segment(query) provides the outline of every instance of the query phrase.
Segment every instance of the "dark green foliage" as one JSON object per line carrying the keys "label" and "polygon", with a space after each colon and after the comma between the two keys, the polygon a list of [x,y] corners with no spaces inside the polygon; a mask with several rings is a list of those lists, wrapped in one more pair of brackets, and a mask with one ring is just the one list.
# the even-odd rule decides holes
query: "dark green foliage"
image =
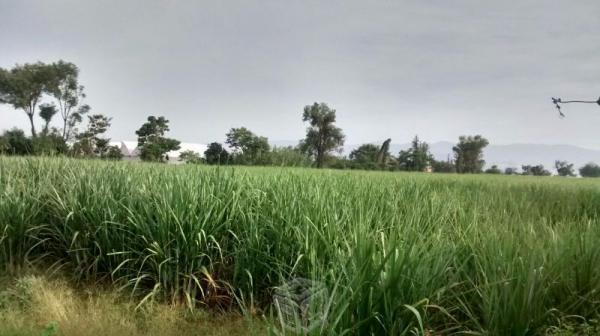
{"label": "dark green foliage", "polygon": [[539,164],[541,165],[522,165],[522,175],[543,176],[550,176],[551,172],[545,169],[543,165]]}
{"label": "dark green foliage", "polygon": [[567,177],[568,176],[575,176],[574,165],[569,163],[566,161],[555,160],[555,167],[559,176]]}
{"label": "dark green foliage", "polygon": [[397,159],[398,168],[401,170],[410,171],[425,171],[429,167],[433,161],[433,155],[429,151],[429,145],[425,142],[419,140],[418,136],[415,136],[411,144],[411,148],[404,150],[400,151],[399,155]]}
{"label": "dark green foliage", "polygon": [[489,144],[488,140],[479,135],[473,136],[459,136],[459,143],[453,147],[453,149],[455,156],[456,171],[459,173],[481,173],[482,169],[485,164],[483,157],[483,149]]}
{"label": "dark green foliage", "polygon": [[485,170],[485,173],[488,174],[502,174],[502,172],[498,167],[497,165],[492,165],[491,167]]}
{"label": "dark green foliage", "polygon": [[433,160],[432,163],[432,168],[433,172],[440,173],[456,173],[456,167],[453,161],[449,159],[445,160],[441,160],[439,161],[437,160]]}
{"label": "dark green foliage", "polygon": [[45,155],[50,156],[67,154],[68,146],[57,132],[45,132],[35,137],[27,137],[23,130],[15,128],[4,132],[2,136],[0,136],[0,154],[11,155]]}
{"label": "dark green foliage", "polygon": [[29,155],[34,153],[33,143],[31,139],[26,136],[23,130],[15,128],[11,129],[4,132],[0,139],[0,149],[2,153],[9,155]]}
{"label": "dark green foliage", "polygon": [[394,165],[393,164],[390,166],[392,159],[391,155],[389,151],[390,144],[392,140],[391,138],[387,138],[382,144],[379,150],[377,157],[377,164],[382,168],[389,168],[393,169]]}
{"label": "dark green foliage", "polygon": [[580,168],[579,172],[582,177],[600,177],[600,166],[594,163],[587,163],[587,164]]}
{"label": "dark green foliage", "polygon": [[169,131],[168,120],[161,116],[160,117],[150,116],[144,124],[135,132],[138,136],[138,147],[140,150],[140,156],[143,161],[164,162],[169,159],[166,154],[170,151],[176,150],[180,148],[180,141],[164,137],[165,133]]}
{"label": "dark green foliage", "polygon": [[336,110],[330,108],[324,103],[315,103],[312,105],[305,106],[302,120],[309,123],[307,130],[306,138],[301,143],[301,149],[310,156],[314,158],[317,168],[323,167],[325,161],[330,153],[339,149],[344,145],[344,135],[341,129],[335,126],[336,118]]}
{"label": "dark green foliage", "polygon": [[504,174],[507,175],[513,175],[518,174],[518,169],[513,167],[507,167],[506,169],[505,167]]}
{"label": "dark green foliage", "polygon": [[225,148],[221,144],[217,142],[213,142],[208,145],[208,149],[204,152],[205,162],[211,165],[223,165],[229,163],[229,154]]}
{"label": "dark green foliage", "polygon": [[250,164],[261,165],[268,164],[268,153],[270,149],[267,138],[256,135],[245,127],[241,127],[239,128],[232,128],[226,135],[226,142],[233,150],[232,159],[237,164]]}
{"label": "dark green foliage", "polygon": [[49,130],[49,125],[52,119],[57,112],[56,106],[53,104],[41,104],[40,107],[39,115],[44,121],[44,125],[42,133],[44,134],[48,134]]}
{"label": "dark green foliage", "polygon": [[36,137],[37,133],[35,129],[34,118],[38,103],[42,97],[43,93],[47,91],[52,78],[52,73],[51,66],[39,62],[31,64],[15,65],[12,69],[8,70],[0,68],[0,103],[11,104],[15,110],[23,110],[26,114],[30,122],[32,137]]}
{"label": "dark green foliage", "polygon": [[48,156],[63,155],[67,154],[69,150],[69,147],[57,130],[53,128],[53,131],[43,133],[37,137],[31,139],[33,146],[35,155],[44,155]]}
{"label": "dark green foliage", "polygon": [[353,168],[370,170],[377,169],[379,166],[378,161],[377,163],[380,150],[379,146],[372,144],[364,144],[353,150],[349,155],[349,158],[353,167]]}

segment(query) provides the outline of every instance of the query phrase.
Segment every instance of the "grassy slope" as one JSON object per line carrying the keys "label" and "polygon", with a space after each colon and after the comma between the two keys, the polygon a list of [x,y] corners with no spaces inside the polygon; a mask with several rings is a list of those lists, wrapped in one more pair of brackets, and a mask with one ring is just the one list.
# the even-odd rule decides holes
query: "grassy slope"
{"label": "grassy slope", "polygon": [[0,267],[13,268],[28,260],[41,260],[45,263],[57,262],[73,272],[75,281],[104,280],[124,289],[140,302],[155,300],[181,305],[221,308],[240,307],[256,313],[268,308],[273,287],[288,279],[299,277],[321,281],[327,288],[327,297],[314,305],[329,317],[317,333],[398,334],[428,329],[447,332],[471,331],[495,334],[529,334],[542,332],[561,315],[592,317],[598,313],[600,296],[600,183],[594,180],[495,176],[468,176],[362,172],[318,171],[306,169],[181,167],[142,164],[92,162],[61,159],[0,159],[0,231]]}

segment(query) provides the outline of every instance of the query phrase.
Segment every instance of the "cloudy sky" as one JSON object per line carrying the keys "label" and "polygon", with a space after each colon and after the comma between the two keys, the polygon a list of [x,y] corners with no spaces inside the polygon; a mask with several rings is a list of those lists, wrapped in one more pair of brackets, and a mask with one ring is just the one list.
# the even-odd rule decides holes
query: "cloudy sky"
{"label": "cloudy sky", "polygon": [[[597,99],[600,93],[600,1],[398,1],[61,1],[0,0],[0,67],[10,67],[17,63],[64,60],[78,64],[92,110],[113,117],[112,137],[116,140],[135,139],[134,133],[148,115],[163,115],[171,120],[171,135],[183,141],[204,143],[222,139],[229,128],[243,125],[273,140],[294,140],[302,138],[305,127],[301,120],[302,107],[315,101],[326,102],[337,110],[338,122],[347,135],[347,143],[373,142],[391,137],[395,143],[408,142],[415,133],[427,141],[455,140],[460,134],[482,134],[495,144],[524,143],[570,144],[600,149],[600,107],[592,105],[565,106],[567,118],[560,120],[549,97]],[[0,106],[0,130],[16,126],[29,130],[26,115],[5,105]]]}

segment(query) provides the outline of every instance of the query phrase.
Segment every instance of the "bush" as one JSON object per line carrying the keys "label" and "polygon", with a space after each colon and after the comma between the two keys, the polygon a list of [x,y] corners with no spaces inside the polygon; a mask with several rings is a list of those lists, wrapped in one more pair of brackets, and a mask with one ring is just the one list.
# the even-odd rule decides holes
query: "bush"
{"label": "bush", "polygon": [[600,166],[594,163],[588,163],[579,169],[579,172],[582,177],[600,177]]}

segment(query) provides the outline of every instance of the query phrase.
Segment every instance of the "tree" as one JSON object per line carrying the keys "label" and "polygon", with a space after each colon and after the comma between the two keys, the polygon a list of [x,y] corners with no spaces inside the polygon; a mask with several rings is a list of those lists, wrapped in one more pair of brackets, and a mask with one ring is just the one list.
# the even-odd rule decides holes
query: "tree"
{"label": "tree", "polygon": [[319,168],[323,167],[324,162],[329,152],[340,149],[344,142],[344,135],[341,129],[335,126],[336,116],[336,110],[330,108],[324,103],[315,103],[312,105],[305,106],[303,114],[303,121],[310,123],[307,132],[306,137],[301,144],[303,150],[310,155],[315,158],[316,166]]}
{"label": "tree", "polygon": [[101,114],[96,114],[94,115],[88,116],[88,123],[86,131],[85,131],[75,136],[77,140],[73,145],[73,154],[89,157],[105,157],[109,150],[109,139],[101,137],[108,129],[110,126],[111,118],[108,117]]}
{"label": "tree", "polygon": [[52,130],[47,133],[32,139],[33,149],[33,154],[38,155],[44,155],[51,156],[68,153],[69,147],[60,134],[57,130],[53,128]]}
{"label": "tree", "polygon": [[383,143],[379,150],[377,157],[377,164],[382,168],[383,168],[387,165],[389,160],[391,156],[389,150],[390,144],[392,139],[388,137]]}
{"label": "tree", "polygon": [[376,169],[378,166],[378,158],[380,150],[379,146],[372,144],[364,144],[353,150],[349,155],[349,158],[353,167],[361,169]]}
{"label": "tree", "polygon": [[123,158],[123,154],[118,146],[109,146],[108,149],[103,157],[103,159],[112,160],[120,160]]}
{"label": "tree", "polygon": [[241,127],[239,128],[232,128],[226,135],[226,142],[234,151],[236,162],[242,164],[264,164],[266,155],[270,149],[267,138],[256,135],[245,127]]}
{"label": "tree", "polygon": [[431,166],[431,162],[433,161],[433,157],[429,150],[429,145],[425,142],[419,140],[418,136],[415,136],[413,140],[409,149],[400,151],[397,160],[399,170],[412,171],[425,171],[427,167]]}
{"label": "tree", "polygon": [[214,142],[209,144],[207,149],[204,153],[206,163],[211,165],[215,164],[219,165],[220,164],[227,164],[229,161],[229,154],[225,148],[218,142]]}
{"label": "tree", "polygon": [[545,169],[543,165],[539,164],[541,165],[522,165],[522,175],[543,176],[547,176],[551,175],[551,172]]}
{"label": "tree", "polygon": [[138,147],[140,150],[140,158],[145,161],[164,162],[168,159],[167,153],[170,151],[179,149],[180,141],[164,137],[165,133],[169,131],[168,125],[169,121],[163,117],[150,116],[144,124],[135,132],[138,136]]}
{"label": "tree", "polygon": [[200,154],[194,151],[190,150],[186,150],[182,152],[181,152],[179,156],[180,161],[184,161],[187,164],[198,164],[203,162],[202,158]]}
{"label": "tree", "polygon": [[446,160],[439,160],[441,161],[436,160],[432,160],[431,164],[433,172],[444,173],[456,173],[456,167],[453,161],[449,158]]}
{"label": "tree", "polygon": [[575,176],[574,167],[574,165],[569,163],[566,161],[555,160],[555,167],[559,176],[564,176],[562,177],[571,176]]}
{"label": "tree", "polygon": [[491,167],[485,170],[485,173],[488,174],[501,174],[502,172],[498,167],[497,165],[492,165]]}
{"label": "tree", "polygon": [[473,136],[459,136],[459,143],[453,147],[456,163],[456,169],[458,173],[481,173],[482,169],[485,164],[483,157],[483,149],[489,144],[488,140],[479,135]]}
{"label": "tree", "polygon": [[505,167],[504,174],[507,175],[513,175],[517,174],[517,168],[511,167],[507,167],[506,169]]}
{"label": "tree", "polygon": [[28,155],[33,154],[33,144],[32,140],[26,137],[24,131],[20,129],[14,128],[13,129],[4,131],[3,135],[0,138],[0,142],[2,145],[1,149],[3,153],[10,155]]}
{"label": "tree", "polygon": [[50,67],[40,62],[32,64],[16,65],[10,71],[0,68],[0,103],[11,104],[13,108],[23,110],[26,114],[30,122],[31,130],[31,134],[34,139],[37,135],[34,122],[34,117],[38,103],[41,99],[43,94],[48,88],[52,75]]}
{"label": "tree", "polygon": [[579,172],[582,177],[600,177],[600,166],[594,163],[590,162],[583,166],[583,167],[579,168]]}
{"label": "tree", "polygon": [[67,142],[76,133],[75,126],[82,121],[83,117],[90,109],[89,105],[84,104],[80,105],[82,101],[86,96],[84,92],[84,88],[78,81],[79,69],[75,64],[61,60],[51,65],[52,74],[50,82],[48,86],[48,92],[57,100],[60,113],[63,123],[62,137]]}
{"label": "tree", "polygon": [[39,110],[39,116],[43,119],[45,123],[42,132],[44,135],[48,134],[49,130],[49,125],[53,117],[57,112],[56,106],[53,104],[41,104]]}

